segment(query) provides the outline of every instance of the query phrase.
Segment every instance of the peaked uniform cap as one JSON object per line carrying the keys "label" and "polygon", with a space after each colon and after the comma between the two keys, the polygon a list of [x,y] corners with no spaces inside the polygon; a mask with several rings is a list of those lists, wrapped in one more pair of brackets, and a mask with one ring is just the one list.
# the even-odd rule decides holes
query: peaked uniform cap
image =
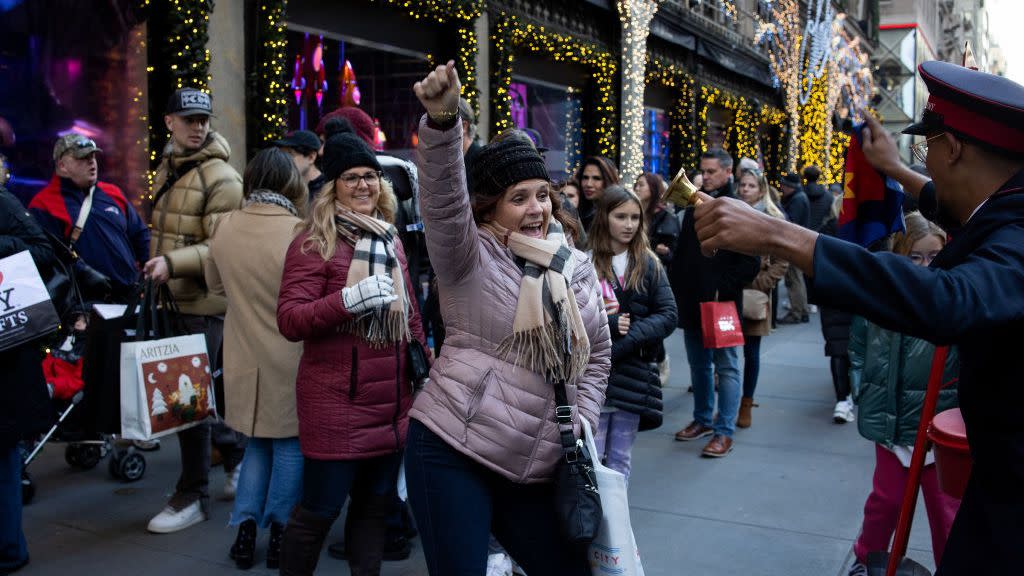
{"label": "peaked uniform cap", "polygon": [[919,65],[919,73],[929,89],[929,98],[920,122],[908,126],[902,133],[914,135],[924,135],[936,131],[949,131],[963,137],[1003,150],[1024,155],[1024,86],[1003,77],[940,61],[928,61]]}

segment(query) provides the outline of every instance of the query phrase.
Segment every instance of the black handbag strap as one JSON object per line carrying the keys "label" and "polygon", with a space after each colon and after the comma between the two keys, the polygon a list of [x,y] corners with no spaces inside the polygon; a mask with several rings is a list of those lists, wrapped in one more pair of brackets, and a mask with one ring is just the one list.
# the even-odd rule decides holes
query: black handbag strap
{"label": "black handbag strap", "polygon": [[563,454],[567,461],[571,463],[576,461],[578,444],[574,431],[572,417],[573,411],[573,406],[569,404],[564,380],[558,378],[553,384],[555,395],[555,411],[556,419],[559,429],[559,435],[563,450]]}

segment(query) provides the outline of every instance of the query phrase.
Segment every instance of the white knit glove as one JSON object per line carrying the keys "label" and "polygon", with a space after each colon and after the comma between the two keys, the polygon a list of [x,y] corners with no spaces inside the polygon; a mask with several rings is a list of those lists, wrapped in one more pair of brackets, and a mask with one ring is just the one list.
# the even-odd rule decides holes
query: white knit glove
{"label": "white knit glove", "polygon": [[342,300],[347,311],[351,314],[357,316],[373,310],[385,307],[399,298],[394,293],[394,283],[391,277],[384,275],[373,275],[364,279],[353,286],[342,289]]}

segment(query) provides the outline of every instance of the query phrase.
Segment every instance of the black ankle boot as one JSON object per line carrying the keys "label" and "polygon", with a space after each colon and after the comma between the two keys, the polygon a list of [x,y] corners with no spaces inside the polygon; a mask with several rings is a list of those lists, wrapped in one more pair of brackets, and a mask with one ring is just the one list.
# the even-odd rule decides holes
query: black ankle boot
{"label": "black ankle boot", "polygon": [[239,569],[246,570],[252,567],[254,563],[255,543],[257,532],[257,525],[255,521],[251,519],[243,522],[239,527],[236,539],[230,550],[230,557],[235,561],[236,565]]}
{"label": "black ankle boot", "polygon": [[279,568],[281,544],[283,539],[284,525],[276,522],[271,524],[270,529],[270,535],[266,558],[266,568],[275,570]]}

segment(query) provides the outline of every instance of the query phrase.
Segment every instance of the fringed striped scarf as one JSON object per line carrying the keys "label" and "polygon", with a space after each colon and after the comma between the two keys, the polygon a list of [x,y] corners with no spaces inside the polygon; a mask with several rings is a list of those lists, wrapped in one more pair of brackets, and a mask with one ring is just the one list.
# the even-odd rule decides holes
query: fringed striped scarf
{"label": "fringed striped scarf", "polygon": [[570,286],[572,267],[568,265],[573,256],[560,224],[551,218],[546,239],[535,239],[506,229],[492,222],[481,225],[515,255],[526,262],[521,282],[512,333],[499,347],[498,352],[517,365],[542,374],[549,378],[575,382],[585,369],[590,355],[590,344],[581,315]]}
{"label": "fringed striped scarf", "polygon": [[396,255],[395,242],[397,231],[394,226],[382,220],[355,212],[336,202],[335,221],[339,236],[355,249],[347,274],[346,287],[350,287],[372,275],[382,274],[392,277],[396,299],[388,308],[366,313],[350,321],[343,329],[361,338],[373,347],[383,347],[410,339],[409,322],[409,307],[402,269]]}

